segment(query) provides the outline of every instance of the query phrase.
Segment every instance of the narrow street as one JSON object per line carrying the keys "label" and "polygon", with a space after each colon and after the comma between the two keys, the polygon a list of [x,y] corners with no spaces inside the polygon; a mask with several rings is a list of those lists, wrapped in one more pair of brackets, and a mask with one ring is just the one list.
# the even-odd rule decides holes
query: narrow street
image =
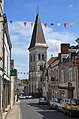
{"label": "narrow street", "polygon": [[[49,109],[49,107],[45,105],[40,105],[38,104],[38,100],[36,99],[30,99],[28,100],[20,100],[20,119],[71,119],[68,115],[64,115],[62,112],[58,112],[55,110],[53,110]],[[73,117],[73,119],[78,119],[79,117]]]}

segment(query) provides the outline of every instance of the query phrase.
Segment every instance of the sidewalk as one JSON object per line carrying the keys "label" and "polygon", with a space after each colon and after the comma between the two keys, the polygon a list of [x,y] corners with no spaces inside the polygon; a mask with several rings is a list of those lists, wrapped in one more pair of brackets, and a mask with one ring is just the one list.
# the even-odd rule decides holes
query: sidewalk
{"label": "sidewalk", "polygon": [[19,105],[20,101],[19,101],[15,103],[10,111],[7,115],[5,119],[20,119],[20,106]]}

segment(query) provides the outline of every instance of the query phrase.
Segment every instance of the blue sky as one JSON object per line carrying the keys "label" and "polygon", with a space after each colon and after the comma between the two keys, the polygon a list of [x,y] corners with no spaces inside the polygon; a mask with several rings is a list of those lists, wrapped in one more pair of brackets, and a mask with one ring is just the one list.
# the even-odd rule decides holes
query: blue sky
{"label": "blue sky", "polygon": [[[39,6],[39,13],[43,29],[46,41],[48,45],[48,54],[47,52],[48,60],[51,56],[52,53],[55,57],[60,51],[60,45],[62,42],[67,43],[71,43],[69,44],[74,45],[76,44],[75,40],[79,37],[79,24],[76,22],[79,22],[79,0],[7,0],[7,1],[5,0],[4,9],[5,12],[7,16],[9,29],[10,36],[12,44],[12,59],[16,60],[15,61],[15,68],[19,69],[18,70],[18,72],[23,72],[18,74],[20,79],[28,77],[27,73],[29,70],[29,63],[28,58],[29,60],[28,53],[29,55],[28,48],[30,43],[33,27],[30,26],[30,22],[34,22],[35,21],[36,13],[37,6]],[[25,27],[23,23],[25,20],[27,23],[27,25]],[[70,23],[70,22],[74,22],[73,26],[71,28]],[[65,28],[63,24],[64,24],[66,21],[67,25]],[[45,23],[47,23],[47,27],[45,29],[44,24]],[[52,23],[55,25],[51,26],[51,24]],[[10,21],[13,21],[11,24]]]}

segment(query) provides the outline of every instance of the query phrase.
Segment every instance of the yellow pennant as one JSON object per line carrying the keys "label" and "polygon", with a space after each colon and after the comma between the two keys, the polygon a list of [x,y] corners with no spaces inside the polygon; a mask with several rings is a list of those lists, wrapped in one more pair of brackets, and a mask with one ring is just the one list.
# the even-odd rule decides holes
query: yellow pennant
{"label": "yellow pennant", "polygon": [[75,22],[70,22],[70,26],[72,26],[74,23]]}
{"label": "yellow pennant", "polygon": [[34,23],[32,22],[30,23],[31,27],[32,27]]}

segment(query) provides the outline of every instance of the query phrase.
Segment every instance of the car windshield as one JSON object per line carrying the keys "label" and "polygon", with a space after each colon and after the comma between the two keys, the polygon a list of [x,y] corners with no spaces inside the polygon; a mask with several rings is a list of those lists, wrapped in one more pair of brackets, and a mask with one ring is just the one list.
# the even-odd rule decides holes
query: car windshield
{"label": "car windshield", "polygon": [[58,103],[60,103],[61,99],[58,99]]}
{"label": "car windshield", "polygon": [[58,103],[59,102],[58,99],[56,99],[53,101]]}
{"label": "car windshield", "polygon": [[62,100],[57,98],[56,98],[52,98],[52,102],[58,102],[58,103]]}
{"label": "car windshield", "polygon": [[77,99],[75,99],[70,102],[74,105],[79,105],[79,100]]}
{"label": "car windshield", "polygon": [[40,98],[40,100],[46,100],[46,98]]}

